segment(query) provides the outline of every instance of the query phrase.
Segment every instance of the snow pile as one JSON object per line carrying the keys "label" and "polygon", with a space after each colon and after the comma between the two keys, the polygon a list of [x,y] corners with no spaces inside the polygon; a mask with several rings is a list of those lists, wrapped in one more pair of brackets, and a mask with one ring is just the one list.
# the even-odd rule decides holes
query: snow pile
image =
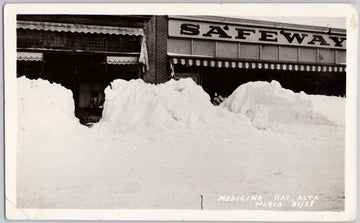
{"label": "snow pile", "polygon": [[330,121],[322,115],[313,111],[313,104],[311,100],[309,100],[304,92],[298,93],[294,93],[293,91],[282,88],[279,82],[273,80],[271,83],[258,81],[256,82],[249,82],[238,87],[220,106],[232,112],[241,113],[247,116],[255,127],[261,129],[269,128],[272,124],[276,123],[299,124],[330,124]]}
{"label": "snow pile", "polygon": [[71,149],[74,139],[73,135],[84,135],[87,127],[80,124],[74,113],[74,102],[71,91],[58,84],[52,84],[47,81],[41,79],[35,80],[30,80],[24,77],[22,77],[17,79],[18,93],[17,97],[18,99],[18,134],[19,138],[18,145],[19,150],[31,147],[37,147],[44,149],[42,150],[52,149],[56,146],[63,148],[67,148]]}
{"label": "snow pile", "polygon": [[[223,123],[232,122],[235,118],[242,122],[250,122],[243,115],[237,116],[227,111],[215,107],[211,104],[209,95],[198,85],[190,78],[177,81],[171,80],[163,84],[156,85],[146,83],[140,79],[128,81],[120,80],[113,81],[110,86],[105,89],[106,100],[104,105],[103,116],[100,125],[105,125],[111,129],[122,131],[127,131],[136,129],[161,128],[172,128],[183,127],[193,129],[201,128],[221,122]],[[243,127],[248,124],[242,123]]]}
{"label": "snow pile", "polygon": [[[306,115],[312,114],[312,122],[319,121],[311,111],[313,109],[332,120],[343,120],[345,99],[332,97],[297,94],[281,88],[277,83],[256,82],[241,86],[221,107],[212,105],[208,95],[190,79],[169,82],[159,85],[146,84],[141,80],[126,81],[116,80],[106,90],[106,98],[102,121],[90,128],[81,125],[74,115],[74,104],[71,92],[60,85],[41,80],[30,80],[18,78],[18,119],[16,191],[16,204],[18,208],[129,209],[200,209],[200,193],[204,198],[204,209],[243,210],[251,209],[274,210],[279,208],[255,207],[255,203],[243,202],[219,202],[219,196],[237,194],[240,190],[243,195],[262,195],[265,201],[270,201],[280,191],[293,197],[305,194],[320,195],[314,206],[302,209],[285,202],[281,210],[340,211],[344,209],[344,159],[345,127],[323,125],[292,125],[293,122],[310,121]],[[253,123],[260,120],[261,115],[269,120],[283,121],[290,131],[260,131],[253,127],[249,119],[252,115]]]}
{"label": "snow pile", "polygon": [[314,106],[313,110],[323,115],[333,122],[335,124],[339,126],[345,126],[345,98],[333,96],[315,95],[307,95],[309,100],[311,100]]}
{"label": "snow pile", "polygon": [[24,77],[17,78],[18,92],[18,111],[20,124],[27,126],[34,127],[40,125],[46,125],[48,128],[64,126],[68,126],[72,127],[79,122],[74,113],[74,102],[72,92],[59,84],[52,84],[45,80],[40,79],[36,80],[31,80]]}

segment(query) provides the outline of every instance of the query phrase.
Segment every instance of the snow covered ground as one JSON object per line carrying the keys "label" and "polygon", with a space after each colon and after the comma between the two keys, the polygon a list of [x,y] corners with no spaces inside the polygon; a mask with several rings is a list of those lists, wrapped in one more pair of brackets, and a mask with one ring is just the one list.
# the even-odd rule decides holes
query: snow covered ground
{"label": "snow covered ground", "polygon": [[[18,78],[18,107],[19,113],[17,167],[17,206],[21,208],[45,208],[174,209],[201,209],[201,194],[204,209],[290,210],[339,211],[344,209],[344,163],[345,129],[344,124],[345,98],[297,94],[283,88],[276,82],[253,82],[240,86],[221,106],[213,106],[208,95],[190,79],[169,82],[159,85],[146,84],[141,80],[124,81],[116,80],[105,91],[106,97],[102,120],[91,128],[80,125],[75,117],[71,91],[46,81]],[[318,196],[312,207],[292,207],[299,196]],[[282,201],[281,208],[267,205],[279,194],[290,196],[290,201]],[[257,195],[264,202],[244,201],[239,198]]]}

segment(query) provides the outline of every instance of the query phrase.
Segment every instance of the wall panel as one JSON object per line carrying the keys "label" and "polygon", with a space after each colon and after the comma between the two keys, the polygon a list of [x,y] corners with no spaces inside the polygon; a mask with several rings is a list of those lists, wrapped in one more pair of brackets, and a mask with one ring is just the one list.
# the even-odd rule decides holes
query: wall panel
{"label": "wall panel", "polygon": [[280,45],[279,60],[284,61],[297,61],[298,59],[298,51],[297,47],[293,47],[281,46]]}
{"label": "wall panel", "polygon": [[214,57],[215,55],[215,41],[199,40],[193,40],[193,55],[211,56]]}
{"label": "wall panel", "polygon": [[240,57],[246,59],[259,59],[260,57],[259,49],[259,45],[255,44],[249,44],[241,43],[240,48]]}
{"label": "wall panel", "polygon": [[237,43],[229,42],[231,43],[225,42],[217,42],[217,57],[224,58],[231,58],[236,59],[238,54],[238,45]]}
{"label": "wall panel", "polygon": [[263,44],[262,49],[261,59],[266,60],[272,60],[270,61],[276,60],[277,62],[279,55],[279,47],[277,46],[268,45],[264,45]]}
{"label": "wall panel", "polygon": [[310,48],[300,48],[300,56],[299,61],[302,62],[310,62],[315,63],[316,61],[316,49]]}
{"label": "wall panel", "polygon": [[191,49],[190,51],[191,44],[191,40],[189,39],[168,39],[167,43],[168,51],[168,52],[173,53],[184,54],[188,54],[189,56]]}
{"label": "wall panel", "polygon": [[344,50],[337,50],[336,53],[336,63],[341,64],[341,63],[345,63],[346,61],[346,51]]}

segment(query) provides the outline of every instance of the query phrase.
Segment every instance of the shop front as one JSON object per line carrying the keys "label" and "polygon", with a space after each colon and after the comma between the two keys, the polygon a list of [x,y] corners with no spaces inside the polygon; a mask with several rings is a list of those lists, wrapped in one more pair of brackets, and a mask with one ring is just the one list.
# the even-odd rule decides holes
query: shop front
{"label": "shop front", "polygon": [[50,16],[24,15],[18,17],[17,24],[17,76],[26,76],[32,79],[42,78],[61,85],[73,91],[76,116],[84,123],[98,121],[101,116],[102,108],[105,99],[104,90],[112,80],[121,78],[127,80],[144,77],[149,68],[145,28],[151,17],[114,17],[70,16]]}
{"label": "shop front", "polygon": [[265,81],[278,80],[283,87],[299,92],[304,91],[310,94],[345,95],[346,71],[346,31],[329,27],[318,27],[209,16],[158,16],[130,15],[124,16],[98,15],[17,15],[17,76],[25,76],[31,79],[41,78],[54,83],[59,83],[73,92],[76,116],[84,123],[97,121],[101,118],[102,108],[105,99],[104,90],[114,79],[123,79],[127,80],[141,78],[146,82],[158,84],[173,78],[191,78],[202,87],[212,98],[216,95],[227,97],[241,84],[251,81]]}
{"label": "shop front", "polygon": [[316,27],[290,24],[256,21],[219,17],[210,17],[168,16],[168,31],[167,54],[170,65],[170,76],[176,79],[190,77],[204,88],[212,97],[216,94],[226,97],[234,91],[239,85],[251,81],[267,81],[276,80],[280,82],[282,86],[297,92],[303,91],[310,94],[337,95],[345,96],[346,72],[346,34],[345,30],[328,27]]}

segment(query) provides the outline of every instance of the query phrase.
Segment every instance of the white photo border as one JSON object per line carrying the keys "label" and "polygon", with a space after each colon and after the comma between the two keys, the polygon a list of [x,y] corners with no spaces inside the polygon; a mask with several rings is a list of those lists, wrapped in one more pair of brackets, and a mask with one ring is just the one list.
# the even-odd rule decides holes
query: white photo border
{"label": "white photo border", "polygon": [[[357,121],[356,117],[357,111],[357,86],[358,38],[358,14],[356,5],[344,3],[335,4],[317,3],[285,3],[281,4],[269,3],[202,3],[198,4],[192,3],[138,3],[134,4],[124,3],[113,3],[109,4],[101,3],[86,4],[82,3],[53,3],[39,4],[32,3],[28,4],[5,4],[4,9],[4,118],[5,154],[5,182],[6,218],[14,220],[144,220],[149,221],[153,220],[174,221],[184,220],[189,221],[317,221],[350,221],[356,219],[356,164]],[[209,15],[230,16],[263,16],[336,17],[346,17],[347,43],[346,59],[347,63],[346,93],[345,166],[345,210],[341,212],[260,211],[254,210],[250,211],[240,210],[161,210],[91,209],[16,209],[16,185],[17,109],[16,59],[16,14],[95,14],[99,15],[114,14],[141,14],[166,15],[170,14],[183,15]]]}

